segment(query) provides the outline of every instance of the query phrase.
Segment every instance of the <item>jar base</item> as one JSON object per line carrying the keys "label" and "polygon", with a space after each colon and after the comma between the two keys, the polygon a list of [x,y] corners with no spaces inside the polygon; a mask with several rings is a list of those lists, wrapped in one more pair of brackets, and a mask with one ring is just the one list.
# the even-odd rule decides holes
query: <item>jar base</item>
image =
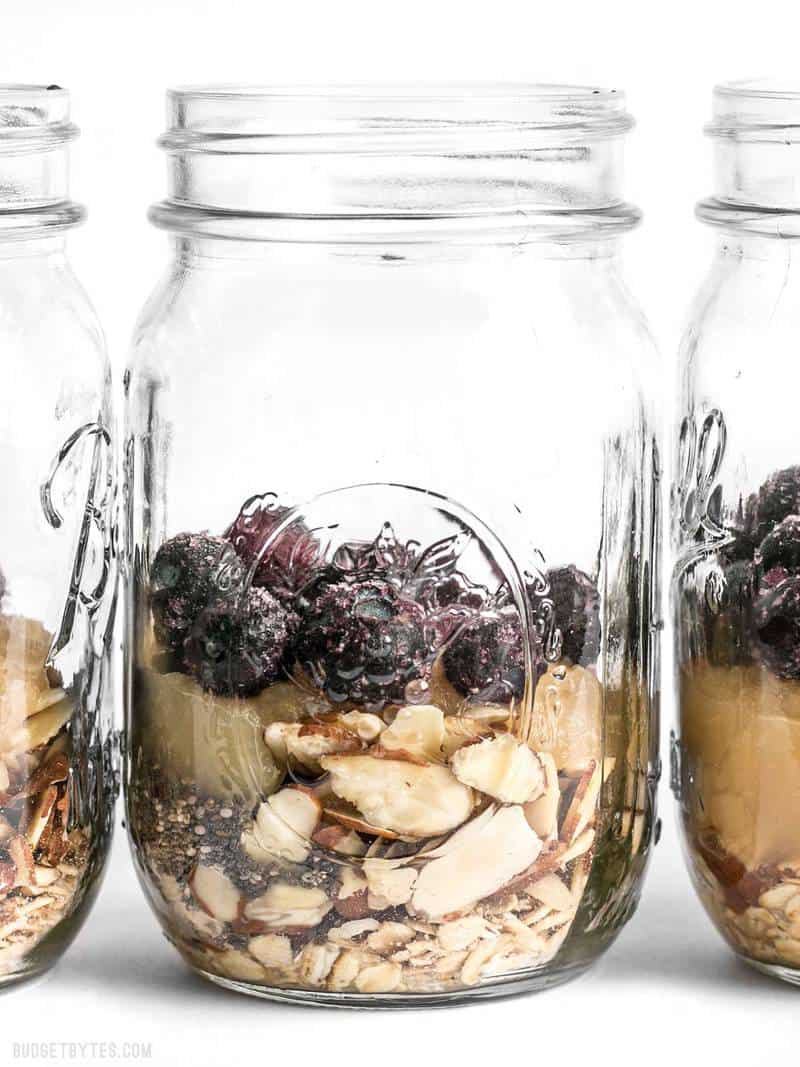
{"label": "jar base", "polygon": [[18,985],[35,981],[49,970],[52,964],[46,965],[0,975],[0,994]]}
{"label": "jar base", "polygon": [[741,959],[751,967],[773,978],[798,986],[800,986],[800,969],[796,968],[792,968],[777,964],[766,963],[742,956]]}
{"label": "jar base", "polygon": [[392,993],[368,994],[279,988],[226,978],[192,967],[198,975],[215,984],[232,991],[272,1001],[326,1008],[397,1010],[450,1006],[478,1000],[509,997],[542,991],[570,981],[581,976],[592,964],[584,962],[555,970],[501,980],[476,987],[436,993]]}

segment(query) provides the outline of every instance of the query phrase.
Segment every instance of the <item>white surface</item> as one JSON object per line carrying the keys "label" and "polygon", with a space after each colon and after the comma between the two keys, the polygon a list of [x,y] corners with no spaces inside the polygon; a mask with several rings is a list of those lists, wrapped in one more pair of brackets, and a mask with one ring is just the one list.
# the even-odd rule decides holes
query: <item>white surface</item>
{"label": "white surface", "polygon": [[[146,205],[163,195],[163,163],[153,143],[163,124],[163,88],[168,84],[203,81],[518,80],[590,81],[624,87],[638,124],[628,150],[629,196],[645,209],[645,226],[628,241],[629,277],[648,314],[664,355],[666,390],[672,391],[672,356],[687,304],[708,259],[711,238],[692,218],[693,201],[710,192],[709,152],[700,130],[710,113],[710,87],[717,80],[796,69],[800,8],[794,0],[671,2],[572,0],[404,1],[398,5],[369,0],[126,0],[2,0],[0,79],[59,83],[73,89],[74,115],[84,134],[74,153],[74,194],[90,207],[90,224],[72,238],[73,259],[101,314],[120,383],[127,337],[139,308],[165,263],[165,237],[146,226]],[[798,1062],[800,993],[739,966],[717,938],[692,895],[676,846],[670,798],[664,784],[661,803],[665,826],[639,913],[601,964],[578,982],[532,997],[466,1008],[397,1016],[305,1011],[237,997],[192,978],[158,932],[135,882],[122,832],[100,901],[75,946],[51,976],[0,997],[0,1065],[46,1059],[92,1063],[92,1048],[14,1049],[14,1042],[116,1042],[119,1060],[124,1042],[150,1044],[152,1064],[233,1067],[254,1063],[365,1064],[587,1064],[720,1064],[731,1067]]]}

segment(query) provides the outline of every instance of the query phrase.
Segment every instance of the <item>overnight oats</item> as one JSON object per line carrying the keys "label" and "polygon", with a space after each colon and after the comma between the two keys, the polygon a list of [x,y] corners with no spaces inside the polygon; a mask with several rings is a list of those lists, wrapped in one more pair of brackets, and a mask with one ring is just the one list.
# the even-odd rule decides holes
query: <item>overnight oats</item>
{"label": "overnight oats", "polygon": [[166,936],[196,972],[240,992],[317,1004],[400,1007],[538,990],[580,974],[607,948],[634,912],[656,827],[660,535],[658,455],[651,391],[652,347],[638,311],[619,285],[618,239],[639,217],[620,197],[619,148],[631,122],[619,93],[555,86],[378,90],[206,87],[168,94],[168,196],[150,215],[171,234],[173,256],[135,331],[126,384],[126,790],[129,832],[140,879]]}
{"label": "overnight oats", "polygon": [[680,727],[672,748],[672,785],[680,805],[688,862],[697,891],[716,926],[741,958],[774,977],[800,984],[800,488],[795,403],[800,377],[796,354],[800,328],[800,280],[796,256],[800,227],[800,87],[766,78],[721,84],[713,90],[713,119],[705,129],[712,143],[714,183],[713,195],[699,202],[696,215],[717,233],[713,258],[685,334],[680,355],[679,418],[671,513],[676,562],[672,586],[676,641],[675,677]]}
{"label": "overnight oats", "polygon": [[[691,611],[691,629],[685,626],[680,684],[680,746],[676,750],[676,786],[681,797],[685,837],[696,886],[709,913],[732,946],[749,960],[800,973],[800,466],[776,471],[743,503],[737,526],[728,526],[724,544],[713,560],[694,564],[679,586],[683,610]],[[705,596],[692,595],[703,587]]]}
{"label": "overnight oats", "polygon": [[[568,936],[585,890],[598,833],[598,797],[604,780],[601,688],[595,672],[600,648],[599,596],[592,578],[570,565],[527,578],[525,612],[534,623],[528,632],[506,582],[490,590],[461,570],[472,539],[462,531],[429,546],[398,538],[388,521],[372,542],[343,542],[333,550],[271,498],[255,498],[222,536],[185,532],[162,543],[151,564],[149,590],[152,630],[143,636],[147,651],[134,681],[138,711],[132,742],[131,825],[153,899],[178,949],[208,974],[274,986],[374,993],[446,991],[540,966],[553,958]],[[524,715],[526,677],[535,688]]]}
{"label": "overnight oats", "polygon": [[0,396],[0,486],[4,508],[0,532],[0,987],[37,975],[52,965],[75,937],[95,895],[110,842],[113,805],[118,783],[114,762],[110,702],[111,644],[116,598],[116,513],[110,377],[100,327],[66,256],[66,235],[86,214],[68,195],[69,151],[78,129],[71,123],[69,93],[57,86],[0,86]]}
{"label": "overnight oats", "polygon": [[68,726],[75,715],[74,701],[63,689],[59,678],[45,668],[52,637],[39,622],[17,616],[0,614],[0,979],[24,970],[31,952],[76,908],[97,857],[92,855],[90,827],[71,822],[69,781],[73,752]]}

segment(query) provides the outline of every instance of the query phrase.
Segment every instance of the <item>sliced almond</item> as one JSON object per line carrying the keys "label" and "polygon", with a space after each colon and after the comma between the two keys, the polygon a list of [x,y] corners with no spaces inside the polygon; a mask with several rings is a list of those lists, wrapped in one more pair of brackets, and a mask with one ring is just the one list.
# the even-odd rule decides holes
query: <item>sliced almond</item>
{"label": "sliced almond", "polygon": [[560,837],[561,841],[568,845],[572,843],[594,817],[597,798],[601,782],[601,768],[598,761],[591,760],[579,779],[574,793],[561,827]]}
{"label": "sliced almond", "polygon": [[540,796],[525,805],[524,809],[526,818],[529,824],[542,839],[548,841],[557,836],[558,830],[558,813],[561,796],[556,765],[553,755],[546,752],[536,753],[542,767],[544,779],[544,789]]}
{"label": "sliced almond", "polygon": [[249,901],[244,908],[244,918],[278,928],[306,927],[317,926],[332,907],[332,903],[321,889],[309,887],[291,885],[287,883],[277,882],[271,884],[265,893]]}
{"label": "sliced almond", "polygon": [[33,855],[30,845],[24,836],[17,834],[8,842],[7,850],[15,869],[15,887],[22,887],[35,885],[35,864]]}
{"label": "sliced almond", "polygon": [[504,907],[507,901],[512,895],[527,891],[528,886],[548,873],[560,869],[564,863],[565,846],[559,842],[553,842],[537,856],[533,862],[488,899],[487,903],[498,903]]}
{"label": "sliced almond", "polygon": [[458,780],[493,798],[509,804],[523,804],[531,801],[544,792],[545,782],[543,767],[536,754],[509,734],[500,734],[458,750],[451,759],[450,766]]}
{"label": "sliced almond", "polygon": [[299,958],[299,977],[301,982],[313,986],[319,986],[325,983],[340,952],[339,948],[330,944],[316,944],[312,942],[304,947]]}
{"label": "sliced almond", "polygon": [[349,730],[355,733],[364,742],[371,743],[375,741],[385,729],[385,724],[381,718],[375,714],[356,711],[352,711],[342,715],[341,720]]}
{"label": "sliced almond", "polygon": [[272,934],[253,936],[248,943],[248,950],[263,966],[269,969],[275,969],[286,971],[292,967],[293,953],[290,939],[286,935]]}
{"label": "sliced almond", "polygon": [[360,957],[356,951],[345,950],[340,953],[332,966],[327,985],[329,989],[339,991],[349,988],[353,983],[360,970]]}
{"label": "sliced almond", "polygon": [[397,866],[396,862],[379,859],[365,859],[362,867],[368,886],[368,900],[370,908],[377,910],[405,905],[410,899],[418,878],[417,871],[407,867]]}
{"label": "sliced almond", "polygon": [[355,980],[355,985],[359,992],[366,993],[385,993],[394,991],[400,986],[402,979],[402,968],[397,964],[390,962],[384,962],[364,968],[357,976]]}
{"label": "sliced almond", "polygon": [[496,953],[501,952],[513,945],[513,940],[510,936],[504,935],[497,939],[481,941],[469,954],[465,960],[461,969],[460,978],[462,983],[468,986],[476,984],[480,977],[483,968]]}
{"label": "sliced almond", "polygon": [[446,767],[433,764],[421,766],[394,759],[376,759],[368,755],[353,756],[328,756],[321,759],[322,767],[330,773],[333,792],[356,806],[370,824],[386,828],[400,834],[422,837],[433,836],[453,829],[466,821],[472,811],[473,801],[472,791],[457,780]]}
{"label": "sliced almond", "polygon": [[380,739],[381,746],[385,751],[401,750],[427,760],[441,759],[444,736],[444,717],[442,711],[434,705],[408,705],[399,709],[391,725],[384,730]]}
{"label": "sliced almond", "polygon": [[318,829],[313,835],[313,840],[315,844],[347,856],[356,857],[365,856],[367,849],[366,843],[354,830],[346,828],[340,825],[330,825]]}
{"label": "sliced almond", "polygon": [[437,940],[442,949],[447,952],[459,952],[463,950],[471,949],[478,940],[489,935],[490,929],[485,919],[481,915],[474,914],[444,923],[438,927]]}
{"label": "sliced almond", "polygon": [[405,924],[397,922],[384,922],[374,931],[367,936],[366,943],[371,950],[383,955],[387,955],[399,949],[415,938],[415,932]]}
{"label": "sliced almond", "polygon": [[595,830],[590,828],[586,830],[573,840],[572,844],[566,850],[561,857],[561,865],[564,866],[578,857],[586,854],[592,848],[595,838]]}
{"label": "sliced almond", "polygon": [[460,715],[450,715],[445,718],[444,723],[445,730],[442,745],[442,753],[445,759],[449,761],[453,755],[465,745],[470,744],[482,739],[494,736],[494,732],[491,727],[468,717]]}
{"label": "sliced almond", "polygon": [[33,749],[45,744],[55,737],[72,716],[75,710],[72,701],[64,696],[61,690],[51,690],[47,692],[57,697],[55,701],[46,705],[26,720],[24,728],[26,735],[25,745],[27,749]]}
{"label": "sliced almond", "polygon": [[306,860],[311,850],[309,840],[319,822],[321,807],[316,797],[308,791],[288,786],[272,796],[260,805],[254,823],[242,833],[242,846],[249,856],[258,862],[269,863],[278,858],[300,863]]}
{"label": "sliced almond", "polygon": [[411,902],[414,912],[431,920],[461,911],[494,894],[532,864],[541,852],[542,842],[525,820],[521,807],[513,806],[499,809],[477,832],[464,835],[460,846],[451,847],[445,854],[427,863],[419,874]]}
{"label": "sliced almond", "polygon": [[[403,841],[412,839],[397,833],[385,827],[376,826],[363,819],[355,810],[347,811],[336,805],[341,802],[335,802],[324,807],[324,815],[341,826],[356,833],[394,841]],[[370,848],[366,849],[365,855],[370,855]],[[378,847],[380,842],[376,842],[372,847]]]}
{"label": "sliced almond", "polygon": [[36,849],[49,820],[58,796],[58,789],[54,784],[44,790],[39,795],[33,808],[25,822],[24,831],[31,848]]}
{"label": "sliced almond", "polygon": [[293,787],[287,787],[269,797],[267,803],[286,824],[300,836],[307,839],[312,836],[318,824],[321,813],[321,806],[319,800],[310,790]]}
{"label": "sliced almond", "polygon": [[222,922],[231,923],[238,917],[242,902],[242,895],[225,873],[220,868],[199,864],[188,881],[195,899],[207,914]]}
{"label": "sliced almond", "polygon": [[543,904],[554,910],[566,910],[574,906],[575,901],[569,889],[555,873],[549,873],[531,884],[525,889],[528,895]]}

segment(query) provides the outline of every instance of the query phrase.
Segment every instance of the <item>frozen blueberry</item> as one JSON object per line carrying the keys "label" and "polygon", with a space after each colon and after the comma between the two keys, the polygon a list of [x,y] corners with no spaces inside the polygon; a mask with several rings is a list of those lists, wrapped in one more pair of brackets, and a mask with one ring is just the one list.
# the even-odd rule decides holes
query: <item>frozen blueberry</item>
{"label": "frozen blueberry", "polygon": [[759,548],[757,559],[765,574],[778,566],[788,572],[800,569],[800,515],[789,515],[780,522],[765,536]]}
{"label": "frozen blueberry", "polygon": [[251,497],[245,504],[236,519],[226,532],[226,537],[246,564],[250,565],[261,555],[253,577],[253,584],[265,587],[284,600],[290,600],[311,577],[319,552],[319,543],[304,523],[298,520],[290,524],[265,551],[265,546],[269,538],[290,513],[291,509],[277,504],[273,495]]}
{"label": "frozen blueberry", "polygon": [[562,634],[562,654],[574,663],[585,666],[596,662],[600,648],[600,599],[596,584],[590,577],[573,565],[548,571],[549,597],[553,600],[555,620]]}
{"label": "frozen blueberry", "polygon": [[424,610],[417,603],[403,598],[392,584],[379,578],[338,579],[334,570],[302,592],[297,602],[301,623],[295,647],[296,658],[333,702],[350,701],[378,709],[391,702],[403,702],[405,686],[413,679],[424,677],[429,673],[429,650],[426,639]]}
{"label": "frozen blueberry", "polygon": [[163,543],[154,557],[150,574],[150,596],[156,637],[163,646],[178,650],[183,644],[200,612],[221,593],[221,587],[235,571],[241,569],[236,553],[225,539],[204,533],[194,534],[182,533]]}
{"label": "frozen blueberry", "polygon": [[772,588],[768,588],[757,597],[754,606],[754,623],[757,650],[764,665],[780,678],[800,678],[800,577],[789,577]]}
{"label": "frozen blueberry", "polygon": [[800,466],[793,466],[773,473],[747,501],[746,512],[749,531],[758,545],[773,529],[788,516],[800,514]]}
{"label": "frozen blueberry", "polygon": [[[486,611],[481,616],[465,625],[445,649],[442,659],[447,678],[458,691],[465,695],[476,696],[488,701],[503,703],[523,695],[525,680],[523,644],[519,615],[515,607],[508,606],[494,611]],[[537,671],[543,662],[537,646],[534,667]]]}
{"label": "frozen blueberry", "polygon": [[216,694],[230,696],[248,696],[259,692],[278,678],[285,660],[288,644],[296,626],[296,619],[267,589],[251,587],[214,602],[199,614],[184,645],[183,658],[185,666],[202,687]]}

